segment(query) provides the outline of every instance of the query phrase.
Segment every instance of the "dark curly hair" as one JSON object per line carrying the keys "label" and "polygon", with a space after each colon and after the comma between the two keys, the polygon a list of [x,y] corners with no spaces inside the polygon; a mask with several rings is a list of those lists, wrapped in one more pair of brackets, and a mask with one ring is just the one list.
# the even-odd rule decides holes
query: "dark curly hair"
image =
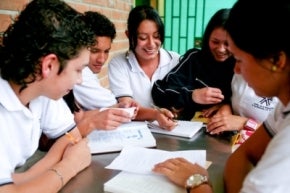
{"label": "dark curly hair", "polygon": [[99,13],[97,12],[89,11],[84,13],[84,19],[89,27],[94,31],[95,36],[101,36],[110,37],[112,41],[116,36],[116,31],[115,26],[106,16]]}
{"label": "dark curly hair", "polygon": [[164,30],[164,25],[161,18],[158,13],[153,7],[146,5],[139,5],[141,6],[137,6],[130,11],[127,23],[128,34],[130,50],[134,51],[137,44],[137,31],[139,26],[142,21],[146,20],[150,20],[156,23],[160,37],[160,40],[163,45],[165,33]]}
{"label": "dark curly hair", "polygon": [[36,78],[41,72],[40,62],[42,57],[52,53],[56,55],[60,63],[60,67],[59,74],[65,68],[67,61],[78,56],[79,52],[82,48],[92,46],[95,42],[94,35],[93,33],[83,20],[82,15],[65,3],[60,0],[32,0],[25,8],[16,19],[3,34],[3,43],[0,48],[0,70],[2,78],[20,85],[22,91],[30,83],[34,82]]}
{"label": "dark curly hair", "polygon": [[[91,11],[89,11],[84,13],[84,20],[94,33],[95,35],[95,37],[109,37],[112,41],[116,36],[116,32],[115,25],[105,16],[97,12]],[[68,94],[63,97],[69,108],[70,108],[71,112],[79,112],[80,110],[79,106],[76,104],[75,99],[73,93],[73,91],[70,91]]]}

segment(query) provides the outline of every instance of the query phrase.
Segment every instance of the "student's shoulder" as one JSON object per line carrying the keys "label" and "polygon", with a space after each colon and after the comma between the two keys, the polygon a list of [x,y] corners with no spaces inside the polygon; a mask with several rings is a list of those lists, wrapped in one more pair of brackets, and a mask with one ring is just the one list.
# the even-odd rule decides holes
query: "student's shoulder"
{"label": "student's shoulder", "polygon": [[120,52],[116,53],[113,55],[112,56],[109,62],[109,63],[119,61],[124,61],[129,58],[129,52]]}
{"label": "student's shoulder", "polygon": [[201,50],[197,48],[192,48],[188,50],[180,57],[180,58],[181,61],[188,60],[190,57],[191,61],[193,61],[192,58],[199,57],[201,54]]}

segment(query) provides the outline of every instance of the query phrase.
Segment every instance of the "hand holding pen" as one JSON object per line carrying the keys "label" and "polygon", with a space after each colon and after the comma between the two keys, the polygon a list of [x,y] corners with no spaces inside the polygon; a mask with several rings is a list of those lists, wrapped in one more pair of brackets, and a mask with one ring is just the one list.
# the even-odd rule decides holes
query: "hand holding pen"
{"label": "hand holding pen", "polygon": [[152,104],[152,107],[158,111],[158,113],[156,117],[156,119],[159,124],[159,126],[167,130],[172,130],[178,123],[176,119],[175,121],[175,117],[173,113],[167,109],[163,108],[160,108]]}
{"label": "hand holding pen", "polygon": [[223,95],[221,90],[218,88],[209,87],[205,82],[197,78],[195,80],[197,81],[204,86],[204,88],[196,89],[195,88],[192,92],[192,99],[195,103],[202,104],[216,104],[222,102],[223,98],[224,100],[224,95]]}

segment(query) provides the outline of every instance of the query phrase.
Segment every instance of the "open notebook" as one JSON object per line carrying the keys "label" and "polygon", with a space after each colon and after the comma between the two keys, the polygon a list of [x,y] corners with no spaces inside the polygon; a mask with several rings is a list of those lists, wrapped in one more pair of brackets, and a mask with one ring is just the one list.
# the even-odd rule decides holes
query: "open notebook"
{"label": "open notebook", "polygon": [[92,154],[115,152],[121,151],[124,147],[128,146],[147,147],[156,147],[156,141],[152,134],[148,128],[147,123],[143,122],[133,121],[131,122],[123,124],[114,130],[94,130],[88,135],[89,143],[90,150]]}
{"label": "open notebook", "polygon": [[197,121],[184,121],[180,120],[179,119],[178,124],[173,130],[169,131],[160,128],[157,121],[149,122],[148,123],[148,127],[150,128],[151,132],[156,133],[171,135],[183,137],[187,138],[191,138],[202,128],[203,124],[203,122]]}

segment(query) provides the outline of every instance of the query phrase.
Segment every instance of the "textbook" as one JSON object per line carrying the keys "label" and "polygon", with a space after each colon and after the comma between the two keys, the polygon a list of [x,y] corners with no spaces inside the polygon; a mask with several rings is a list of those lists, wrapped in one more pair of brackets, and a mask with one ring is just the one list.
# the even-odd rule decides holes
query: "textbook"
{"label": "textbook", "polygon": [[91,132],[88,136],[89,141],[88,145],[92,154],[104,153],[115,152],[121,151],[124,147],[128,146],[145,147],[156,147],[156,141],[152,134],[148,128],[146,122],[133,121],[131,122],[125,123],[121,125],[114,130],[95,130]]}
{"label": "textbook", "polygon": [[203,126],[203,122],[199,121],[190,121],[178,120],[178,124],[177,125],[174,129],[170,131],[160,128],[157,121],[149,122],[148,121],[148,126],[153,133],[158,133],[163,134],[176,136],[188,138],[192,138]]}
{"label": "textbook", "polygon": [[196,112],[195,113],[195,114],[193,118],[192,117],[191,121],[200,121],[204,123],[205,125],[209,122],[209,118],[204,117],[202,114],[202,112],[198,111]]}

